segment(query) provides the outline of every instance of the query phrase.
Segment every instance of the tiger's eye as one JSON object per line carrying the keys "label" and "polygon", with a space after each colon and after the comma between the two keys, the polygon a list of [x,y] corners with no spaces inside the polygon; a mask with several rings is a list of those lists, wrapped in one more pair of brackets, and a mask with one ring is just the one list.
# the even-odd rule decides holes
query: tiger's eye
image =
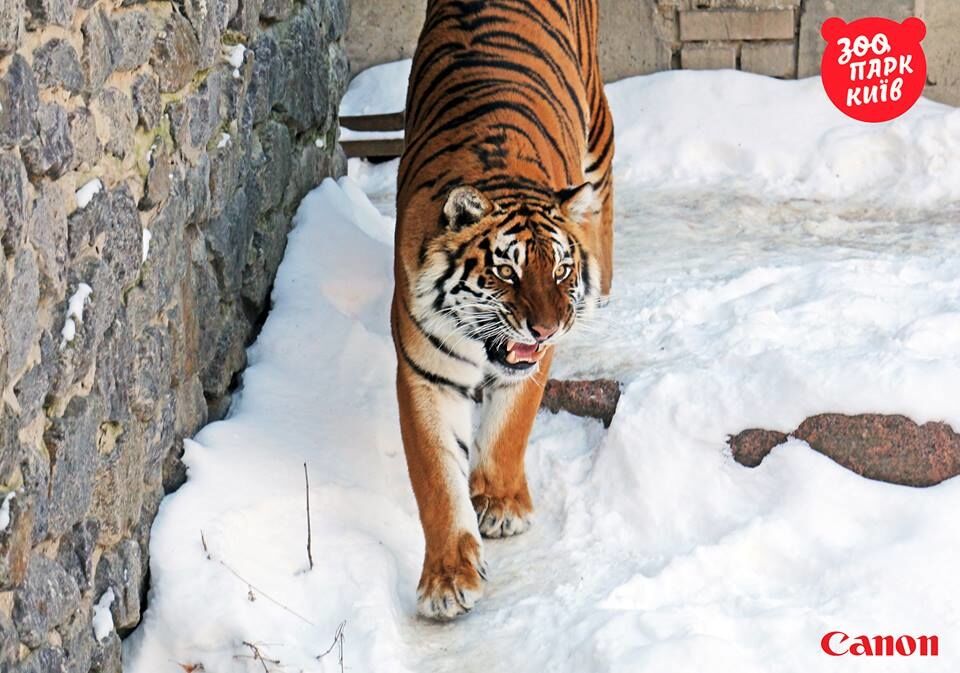
{"label": "tiger's eye", "polygon": [[568,265],[561,265],[555,270],[554,275],[557,282],[561,282],[571,273],[572,267]]}
{"label": "tiger's eye", "polygon": [[513,278],[514,274],[513,268],[509,265],[500,265],[496,267],[495,271],[498,276],[499,277],[504,280],[509,280]]}

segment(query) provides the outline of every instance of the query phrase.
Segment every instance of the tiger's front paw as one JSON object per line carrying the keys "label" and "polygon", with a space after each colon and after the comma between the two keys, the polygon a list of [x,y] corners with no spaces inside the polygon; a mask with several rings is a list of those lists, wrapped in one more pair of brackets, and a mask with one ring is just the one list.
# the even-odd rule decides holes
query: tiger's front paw
{"label": "tiger's front paw", "polygon": [[489,538],[507,537],[524,533],[529,527],[531,523],[532,507],[528,494],[519,494],[511,496],[495,496],[483,494],[474,495],[471,499],[478,518],[479,529],[482,535]]}
{"label": "tiger's front paw", "polygon": [[460,534],[456,544],[436,555],[431,555],[429,548],[418,588],[418,613],[425,617],[443,621],[452,619],[471,610],[482,595],[483,583],[486,579],[486,566],[482,558],[482,548],[480,542],[472,534],[465,532]]}

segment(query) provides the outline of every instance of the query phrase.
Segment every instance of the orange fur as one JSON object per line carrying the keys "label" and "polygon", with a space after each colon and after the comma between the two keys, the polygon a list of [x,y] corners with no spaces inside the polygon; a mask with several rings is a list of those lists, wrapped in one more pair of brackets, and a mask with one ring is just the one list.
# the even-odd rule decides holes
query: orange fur
{"label": "orange fur", "polygon": [[[445,620],[469,610],[480,596],[484,568],[479,534],[499,537],[524,531],[533,508],[524,472],[525,449],[553,357],[554,343],[599,296],[609,294],[612,277],[612,182],[613,130],[597,60],[597,0],[431,0],[412,68],[406,112],[406,144],[398,179],[395,284],[392,324],[398,359],[397,386],[401,429],[411,481],[425,534],[425,559],[419,587],[419,610],[424,615]],[[480,426],[474,438],[471,420],[473,397],[483,397]]]}

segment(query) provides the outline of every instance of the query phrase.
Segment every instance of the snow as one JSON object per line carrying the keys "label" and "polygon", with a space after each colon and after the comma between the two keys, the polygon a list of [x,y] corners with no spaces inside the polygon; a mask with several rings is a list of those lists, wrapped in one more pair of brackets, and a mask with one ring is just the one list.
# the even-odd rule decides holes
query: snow
{"label": "snow", "polygon": [[[521,537],[484,543],[492,574],[483,599],[467,618],[442,626],[414,617],[423,541],[400,442],[393,383],[395,362],[387,318],[392,284],[393,187],[398,162],[373,165],[351,159],[349,178],[324,181],[300,206],[274,288],[271,308],[228,416],[185,442],[189,481],[162,504],[152,532],[150,605],[138,630],[124,644],[127,673],[152,673],[200,663],[208,670],[263,670],[242,641],[255,643],[284,670],[338,671],[334,653],[318,660],[345,619],[344,664],[352,671],[734,671],[738,673],[866,670],[848,657],[827,660],[818,642],[831,629],[854,634],[939,634],[943,643],[960,631],[957,609],[960,479],[919,490],[862,479],[791,438],[752,470],[731,459],[725,437],[749,427],[789,430],[811,413],[893,412],[960,425],[960,238],[953,233],[960,218],[960,111],[925,101],[893,124],[866,125],[833,114],[816,81],[783,82],[732,72],[676,72],[629,80],[607,87],[617,123],[617,272],[612,303],[558,349],[556,376],[611,376],[624,382],[624,393],[609,431],[595,421],[542,413],[531,438],[526,464],[537,509],[536,525]],[[868,662],[871,671],[955,671],[960,660],[942,643],[939,658],[884,658]],[[303,461],[309,463],[314,569],[307,570]],[[382,69],[382,82],[392,101],[399,65]]]}
{"label": "snow", "polygon": [[238,43],[238,44],[224,48],[225,57],[228,63],[235,69],[240,68],[243,64],[246,49],[245,45]]}
{"label": "snow", "polygon": [[[403,111],[405,107],[406,89],[413,60],[408,59],[379,66],[360,72],[352,79],[338,109],[340,116],[358,116],[381,113]],[[403,131],[370,131],[364,132],[341,128],[340,133],[340,140],[365,140],[399,138],[403,136]]]}
{"label": "snow", "polygon": [[86,207],[92,199],[94,195],[100,192],[103,188],[103,184],[98,178],[94,178],[83,185],[80,189],[76,191],[75,196],[78,208],[82,209]]}
{"label": "snow", "polygon": [[61,332],[62,338],[61,345],[61,349],[75,338],[77,325],[82,324],[85,303],[92,293],[92,289],[88,284],[80,282],[74,294],[69,299],[65,322]]}
{"label": "snow", "polygon": [[221,135],[217,145],[217,149],[222,149],[228,146],[231,142],[231,137],[229,133],[221,133]]}
{"label": "snow", "polygon": [[114,629],[114,624],[110,608],[115,598],[114,590],[110,586],[101,596],[99,600],[94,606],[94,612],[92,623],[95,638],[98,642],[102,642]]}
{"label": "snow", "polygon": [[148,229],[144,229],[142,233],[142,262],[145,262],[147,260],[149,253],[150,245],[152,238],[152,232]]}
{"label": "snow", "polygon": [[16,494],[15,491],[9,491],[0,502],[0,533],[4,532],[8,527],[11,519],[10,514],[10,502],[14,499]]}

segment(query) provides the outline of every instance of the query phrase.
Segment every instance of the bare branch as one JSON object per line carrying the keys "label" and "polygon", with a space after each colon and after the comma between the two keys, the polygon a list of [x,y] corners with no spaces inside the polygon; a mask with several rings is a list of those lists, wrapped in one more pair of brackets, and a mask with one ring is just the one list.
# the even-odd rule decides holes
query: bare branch
{"label": "bare branch", "polygon": [[312,570],[314,566],[312,555],[312,534],[310,512],[310,500],[309,481],[307,467],[307,463],[304,461],[305,493],[306,491],[306,508],[307,530],[307,552],[310,570]]}

